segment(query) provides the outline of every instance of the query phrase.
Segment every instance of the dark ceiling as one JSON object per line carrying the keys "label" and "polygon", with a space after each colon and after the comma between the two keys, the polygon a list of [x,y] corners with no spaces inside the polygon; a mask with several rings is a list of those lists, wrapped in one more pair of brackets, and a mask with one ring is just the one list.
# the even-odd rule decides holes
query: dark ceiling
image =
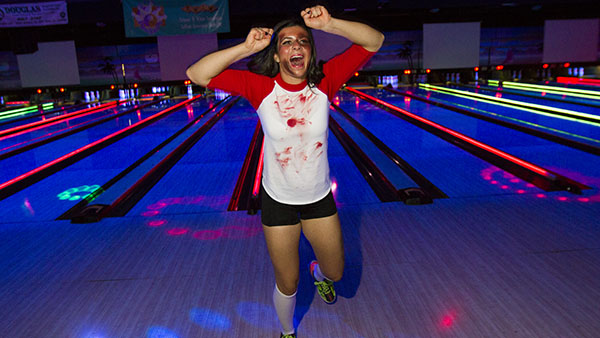
{"label": "dark ceiling", "polygon": [[[512,1],[486,0],[475,1],[455,0],[423,0],[419,1],[365,0],[298,1],[284,0],[274,1],[258,0],[229,0],[231,33],[218,34],[222,38],[244,37],[251,25],[272,25],[284,17],[295,15],[306,6],[317,3],[324,4],[334,16],[364,21],[383,31],[406,30],[421,29],[423,23],[472,21],[481,21],[483,27],[500,26],[520,26],[543,25],[544,20],[551,19],[594,18],[600,16],[600,1],[596,0],[542,0],[537,1],[517,0]],[[122,6],[120,0],[67,0],[68,6],[69,24],[60,26],[0,29],[0,41],[4,42],[0,48],[4,50],[12,50],[15,44],[21,44],[25,41],[35,42],[67,40],[75,40],[78,45],[96,45],[141,43],[154,41],[154,38],[126,38],[124,34]],[[30,3],[36,1],[28,0],[0,0],[4,3]]]}

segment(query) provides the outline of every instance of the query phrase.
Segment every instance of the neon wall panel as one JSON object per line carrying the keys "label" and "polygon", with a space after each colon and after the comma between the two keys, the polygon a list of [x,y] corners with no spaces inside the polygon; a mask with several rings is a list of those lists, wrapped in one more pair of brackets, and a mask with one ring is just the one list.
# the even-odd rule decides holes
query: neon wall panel
{"label": "neon wall panel", "polygon": [[479,66],[480,34],[480,22],[468,22],[464,23],[450,23],[428,24],[423,24],[423,68],[438,69],[469,68]]}
{"label": "neon wall panel", "polygon": [[600,19],[579,19],[575,20],[546,20],[544,27],[544,36],[543,63],[562,62],[592,62],[597,60],[599,36],[599,27]]}
{"label": "neon wall panel", "polygon": [[21,84],[23,88],[30,87],[59,86],[70,85],[79,85],[80,81],[76,51],[75,45],[74,41],[60,41],[58,42],[50,42],[38,43],[38,51],[31,54],[23,54],[17,55]]}

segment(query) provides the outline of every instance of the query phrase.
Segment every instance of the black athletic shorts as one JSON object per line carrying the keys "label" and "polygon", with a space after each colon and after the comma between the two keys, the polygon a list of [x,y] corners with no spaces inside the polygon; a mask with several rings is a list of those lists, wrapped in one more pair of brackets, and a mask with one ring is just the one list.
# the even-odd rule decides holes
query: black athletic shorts
{"label": "black athletic shorts", "polygon": [[329,194],[319,201],[303,205],[293,205],[280,203],[271,198],[261,187],[261,216],[262,224],[269,226],[294,225],[299,223],[301,219],[304,220],[325,217],[333,215],[337,212],[336,206],[331,190]]}

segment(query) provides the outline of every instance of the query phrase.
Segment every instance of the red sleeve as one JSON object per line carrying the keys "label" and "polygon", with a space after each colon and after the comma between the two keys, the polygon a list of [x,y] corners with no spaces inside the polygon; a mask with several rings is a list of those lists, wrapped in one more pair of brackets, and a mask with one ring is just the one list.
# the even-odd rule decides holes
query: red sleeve
{"label": "red sleeve", "polygon": [[212,79],[206,87],[213,89],[220,89],[231,93],[235,95],[241,95],[247,99],[256,110],[263,100],[273,89],[275,80],[266,76],[253,73],[249,71],[227,69]]}
{"label": "red sleeve", "polygon": [[330,101],[331,101],[341,86],[349,79],[353,76],[355,72],[361,68],[376,52],[371,52],[358,45],[353,44],[344,52],[334,57],[324,64],[323,70],[325,77],[317,87],[326,93]]}

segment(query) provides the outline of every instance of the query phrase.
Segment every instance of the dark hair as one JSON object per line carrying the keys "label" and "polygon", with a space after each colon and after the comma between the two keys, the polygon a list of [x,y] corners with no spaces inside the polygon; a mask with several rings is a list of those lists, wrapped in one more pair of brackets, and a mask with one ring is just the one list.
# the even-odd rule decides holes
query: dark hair
{"label": "dark hair", "polygon": [[277,52],[278,48],[278,37],[281,30],[288,27],[298,26],[304,29],[308,34],[309,41],[311,46],[311,56],[308,64],[307,75],[308,86],[313,87],[320,83],[320,82],[324,76],[322,69],[322,63],[318,65],[316,59],[316,52],[313,35],[312,34],[311,29],[306,26],[303,21],[294,18],[282,21],[275,25],[273,34],[270,43],[265,49],[254,55],[248,63],[247,66],[251,72],[271,77],[275,77],[279,72],[279,64],[274,60],[274,56]]}

